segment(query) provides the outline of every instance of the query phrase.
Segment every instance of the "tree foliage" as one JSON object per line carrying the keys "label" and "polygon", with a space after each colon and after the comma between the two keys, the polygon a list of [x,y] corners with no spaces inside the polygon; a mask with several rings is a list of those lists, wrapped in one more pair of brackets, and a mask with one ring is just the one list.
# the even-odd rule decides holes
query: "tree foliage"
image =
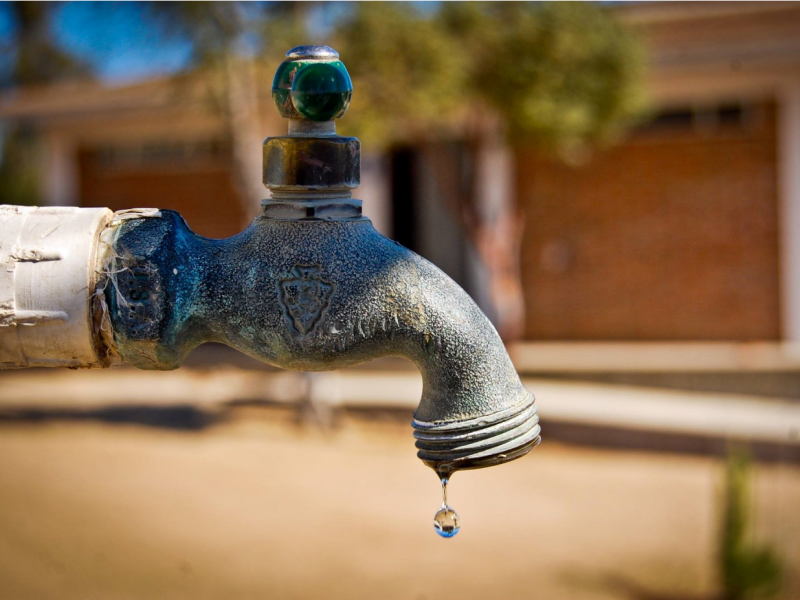
{"label": "tree foliage", "polygon": [[425,14],[406,3],[361,3],[355,8],[352,16],[339,27],[335,40],[356,84],[351,123],[367,141],[385,143],[449,124],[466,113],[473,121],[490,112],[500,117],[511,140],[531,142],[549,150],[567,151],[610,139],[637,116],[644,106],[643,82],[644,54],[634,34],[619,24],[604,7],[588,3],[515,3],[447,2],[435,14]]}
{"label": "tree foliage", "polygon": [[642,53],[634,36],[609,15],[606,9],[595,4],[548,2],[540,4],[520,3],[472,6],[468,4],[453,5],[447,12],[474,11],[479,15],[471,19],[472,27],[457,26],[453,31],[460,32],[464,45],[471,39],[480,39],[470,87],[502,114],[515,137],[533,137],[540,145],[557,146],[584,144],[606,139],[638,113],[643,105],[642,83],[643,67]]}
{"label": "tree foliage", "polygon": [[28,2],[17,1],[8,3],[8,15],[13,23],[12,34],[7,42],[1,45],[5,57],[0,87],[7,88],[46,84],[58,81],[91,77],[90,66],[64,49],[55,41],[51,26],[51,18],[56,5],[51,2]]}
{"label": "tree foliage", "polygon": [[413,3],[391,3],[365,2],[356,4],[352,15],[339,24],[334,34],[335,45],[353,78],[355,91],[349,114],[342,124],[343,131],[357,135],[366,143],[377,146],[421,136],[434,124],[449,121],[464,100],[468,73],[467,56],[456,50],[451,34],[442,28],[438,19],[421,13]]}
{"label": "tree foliage", "polygon": [[[59,46],[54,40],[51,29],[51,19],[55,4],[48,2],[12,2],[8,5],[8,13],[13,23],[13,34],[8,42],[2,44],[3,58],[0,74],[0,89],[42,85],[72,79],[87,79],[92,74],[88,65]],[[0,202],[25,205],[34,204],[41,200],[41,174],[39,169],[41,150],[35,130],[26,124],[15,123],[3,130],[0,152]]]}

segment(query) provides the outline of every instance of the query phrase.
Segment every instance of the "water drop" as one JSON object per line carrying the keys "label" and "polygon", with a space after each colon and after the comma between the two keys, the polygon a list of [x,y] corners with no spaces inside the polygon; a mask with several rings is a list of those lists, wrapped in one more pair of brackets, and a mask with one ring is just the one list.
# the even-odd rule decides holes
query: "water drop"
{"label": "water drop", "polygon": [[447,538],[453,537],[460,531],[460,522],[458,514],[449,506],[444,506],[438,511],[434,517],[434,526],[437,533],[441,536]]}
{"label": "water drop", "polygon": [[437,533],[441,536],[447,538],[453,537],[460,531],[460,518],[454,509],[447,504],[447,490],[448,478],[441,478],[442,488],[442,506],[437,512],[434,517],[434,526]]}

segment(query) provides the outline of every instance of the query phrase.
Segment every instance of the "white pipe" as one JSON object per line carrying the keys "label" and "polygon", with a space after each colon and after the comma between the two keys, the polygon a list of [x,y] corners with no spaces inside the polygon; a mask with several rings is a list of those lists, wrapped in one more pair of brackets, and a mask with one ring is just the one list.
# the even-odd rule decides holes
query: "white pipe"
{"label": "white pipe", "polygon": [[42,366],[81,367],[100,367],[108,365],[108,358],[99,351],[99,321],[93,317],[92,300],[99,275],[97,267],[100,233],[112,219],[113,213],[107,208],[35,207],[0,205],[0,369]]}

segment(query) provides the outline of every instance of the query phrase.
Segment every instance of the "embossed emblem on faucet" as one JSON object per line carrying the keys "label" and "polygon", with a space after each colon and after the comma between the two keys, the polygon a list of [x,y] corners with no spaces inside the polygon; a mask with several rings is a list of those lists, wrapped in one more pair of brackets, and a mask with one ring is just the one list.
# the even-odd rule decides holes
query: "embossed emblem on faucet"
{"label": "embossed emblem on faucet", "polygon": [[285,315],[293,326],[296,333],[303,336],[310,332],[318,322],[323,312],[327,308],[334,284],[322,278],[320,265],[303,265],[297,264],[293,270],[293,276],[279,280],[279,296],[285,311]]}

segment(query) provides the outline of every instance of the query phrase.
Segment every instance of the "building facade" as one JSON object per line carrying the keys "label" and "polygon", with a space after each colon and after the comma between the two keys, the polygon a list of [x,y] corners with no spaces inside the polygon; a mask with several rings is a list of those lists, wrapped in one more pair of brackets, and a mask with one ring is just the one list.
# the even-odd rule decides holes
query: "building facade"
{"label": "building facade", "polygon": [[586,163],[576,167],[545,159],[528,149],[517,153],[517,197],[526,217],[523,265],[527,311],[527,338],[542,340],[700,340],[705,341],[800,340],[800,6],[796,3],[666,3],[627,4],[616,9],[620,18],[639,30],[649,47],[651,58],[649,90],[658,115],[611,148],[596,152]]}

